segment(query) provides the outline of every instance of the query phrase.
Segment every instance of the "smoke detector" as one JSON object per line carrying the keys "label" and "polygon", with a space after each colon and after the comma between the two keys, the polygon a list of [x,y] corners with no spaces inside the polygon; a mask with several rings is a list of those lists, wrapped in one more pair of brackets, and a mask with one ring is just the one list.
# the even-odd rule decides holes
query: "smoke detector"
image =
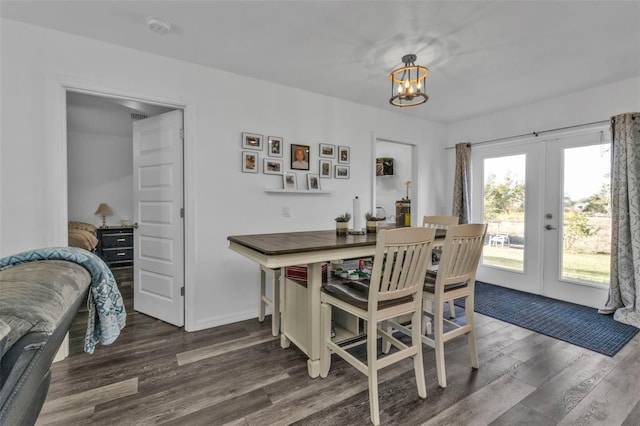
{"label": "smoke detector", "polygon": [[160,18],[153,16],[148,16],[146,20],[148,27],[153,31],[159,34],[163,35],[169,32],[171,25],[169,22],[167,22]]}

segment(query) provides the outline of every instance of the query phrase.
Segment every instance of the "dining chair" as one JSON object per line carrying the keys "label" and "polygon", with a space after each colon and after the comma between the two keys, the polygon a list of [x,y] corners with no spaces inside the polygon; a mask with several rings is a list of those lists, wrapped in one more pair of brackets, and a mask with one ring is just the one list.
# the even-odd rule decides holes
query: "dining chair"
{"label": "dining chair", "polygon": [[[444,343],[461,335],[467,335],[472,368],[477,369],[479,364],[475,338],[474,317],[474,296],[476,271],[483,248],[487,224],[463,224],[449,227],[445,239],[442,256],[437,274],[428,273],[424,285],[423,299],[431,301],[432,311],[423,312],[433,321],[433,335],[422,335],[422,342],[426,345],[435,349],[437,374],[439,386],[443,388],[447,386],[444,353]],[[458,324],[443,317],[443,303],[459,298],[465,298],[465,324]],[[394,321],[389,321],[390,327],[412,336],[414,332],[410,326]]]}
{"label": "dining chair", "polygon": [[[339,356],[368,377],[369,396],[371,421],[375,425],[380,424],[378,393],[378,370],[409,357],[413,358],[416,382],[419,398],[426,398],[426,389],[422,356],[422,346],[420,332],[420,324],[422,313],[422,295],[425,276],[430,259],[435,230],[427,228],[406,228],[381,230],[378,234],[370,282],[350,281],[326,284],[321,291],[321,331],[322,341],[320,355],[320,376],[325,379],[329,373],[332,352]],[[355,342],[349,341],[345,344],[334,342],[330,337],[331,327],[332,306],[366,321],[366,337]],[[388,333],[378,325],[397,316],[410,316],[410,323],[415,326],[411,335],[411,344],[405,344]],[[378,358],[378,336],[398,350]],[[366,360],[362,361],[352,352],[355,348],[366,344]]]}
{"label": "dining chair", "polygon": [[[280,268],[271,269],[261,265],[260,276],[260,290],[259,313],[258,322],[263,322],[265,318],[266,306],[270,306],[272,313],[272,336],[278,336],[280,331],[280,286],[282,271]],[[271,275],[272,292],[272,296],[270,299],[266,292],[267,273]]]}
{"label": "dining chair", "polygon": [[[459,224],[459,216],[451,216],[440,215],[436,216],[423,216],[423,226],[428,227],[439,229],[446,229],[450,226]],[[451,319],[455,319],[455,308],[454,301],[450,300],[448,304],[449,306],[449,315]],[[437,270],[437,266],[439,261],[434,261],[436,262],[432,262],[431,268],[432,272]],[[434,256],[439,259],[441,256],[441,250],[434,250]]]}

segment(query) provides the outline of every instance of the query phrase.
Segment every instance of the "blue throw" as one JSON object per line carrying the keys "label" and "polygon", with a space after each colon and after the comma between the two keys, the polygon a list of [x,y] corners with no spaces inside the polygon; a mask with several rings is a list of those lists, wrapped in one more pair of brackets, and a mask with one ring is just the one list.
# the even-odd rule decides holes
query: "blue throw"
{"label": "blue throw", "polygon": [[98,342],[107,346],[115,341],[126,324],[126,313],[121,295],[111,272],[105,263],[96,255],[84,249],[72,247],[54,247],[28,251],[0,259],[0,269],[28,262],[42,260],[64,260],[76,263],[82,266],[91,274],[91,290],[88,300],[89,315],[85,340],[85,352],[92,354]]}

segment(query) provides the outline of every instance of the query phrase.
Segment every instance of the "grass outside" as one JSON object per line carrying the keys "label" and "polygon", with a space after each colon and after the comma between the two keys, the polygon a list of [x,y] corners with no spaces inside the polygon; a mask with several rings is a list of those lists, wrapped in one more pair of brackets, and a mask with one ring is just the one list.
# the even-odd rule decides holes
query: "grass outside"
{"label": "grass outside", "polygon": [[[564,253],[563,278],[599,285],[608,286],[610,274],[610,254],[586,253]],[[521,247],[497,247],[485,245],[483,252],[483,264],[522,271],[524,251]]]}

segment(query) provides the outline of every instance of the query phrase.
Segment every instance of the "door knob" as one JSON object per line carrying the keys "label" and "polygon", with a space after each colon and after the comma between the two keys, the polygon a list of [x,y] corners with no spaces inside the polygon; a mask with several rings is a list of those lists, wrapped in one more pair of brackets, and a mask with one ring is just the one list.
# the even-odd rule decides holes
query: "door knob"
{"label": "door knob", "polygon": [[545,227],[546,230],[551,230],[556,229],[556,228],[548,224]]}
{"label": "door knob", "polygon": [[138,229],[139,226],[137,222],[136,222],[132,225],[134,229]]}

